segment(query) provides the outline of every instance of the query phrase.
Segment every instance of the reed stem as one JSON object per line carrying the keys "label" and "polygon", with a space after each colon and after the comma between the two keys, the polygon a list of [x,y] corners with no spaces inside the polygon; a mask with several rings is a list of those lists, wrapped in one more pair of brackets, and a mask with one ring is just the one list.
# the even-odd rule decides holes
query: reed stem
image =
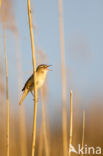
{"label": "reed stem", "polygon": [[66,89],[66,72],[65,57],[64,42],[64,32],[63,17],[63,8],[62,4],[63,6],[62,2],[63,4],[62,0],[59,0],[59,21],[60,37],[60,46],[61,62],[62,78],[62,95],[63,105],[62,120],[63,137],[63,155],[66,156],[67,156],[67,152],[68,150],[67,145],[68,147],[67,134],[67,104]]}
{"label": "reed stem", "polygon": [[33,126],[33,132],[32,147],[32,156],[34,156],[35,152],[35,148],[36,138],[36,125],[37,111],[37,94],[36,79],[36,64],[35,51],[35,47],[33,33],[32,24],[31,11],[30,0],[26,0],[28,1],[28,11],[29,25],[30,34],[31,40],[32,55],[33,68],[34,80],[34,111]]}
{"label": "reed stem", "polygon": [[72,142],[72,132],[73,126],[72,125],[73,121],[73,117],[72,104],[72,90],[70,93],[70,130],[69,143],[69,156],[71,156],[71,152],[70,149]]}
{"label": "reed stem", "polygon": [[[84,148],[84,139],[85,127],[85,111],[83,111],[83,127],[82,140],[82,148]],[[80,155],[83,156],[83,153]]]}
{"label": "reed stem", "polygon": [[47,134],[46,120],[46,115],[45,108],[44,97],[46,101],[46,96],[44,92],[46,86],[45,85],[42,89],[41,87],[40,94],[41,92],[41,96],[42,110],[42,129],[43,133],[44,145],[45,152],[45,156],[49,156],[50,155],[49,146]]}
{"label": "reed stem", "polygon": [[40,139],[39,145],[38,156],[42,156],[43,148],[43,130],[42,132],[43,126],[41,124],[40,130],[40,134],[39,141]]}
{"label": "reed stem", "polygon": [[9,102],[8,89],[8,75],[7,62],[7,55],[6,44],[6,40],[5,27],[4,28],[4,42],[5,56],[5,63],[6,77],[6,107],[7,111],[6,109],[7,113],[6,111],[7,115],[7,118],[6,116],[7,122],[7,128],[6,132],[7,142],[7,156],[9,156]]}
{"label": "reed stem", "polygon": [[1,8],[2,1],[3,0],[0,0],[0,6]]}
{"label": "reed stem", "polygon": [[[26,126],[26,122],[24,105],[21,105],[21,107],[19,107],[19,119],[20,117],[19,122],[20,137],[20,141],[21,145],[20,143],[21,156],[27,156],[27,150],[28,150],[27,146],[27,142],[26,129],[27,131]],[[19,48],[19,43],[18,41],[19,39],[17,35],[16,40],[17,40],[16,45],[16,56],[17,60],[16,64],[17,68],[17,72],[18,78],[17,77],[18,81],[18,100],[19,98],[20,91],[22,87],[22,76],[23,78],[22,74],[23,76],[22,69],[22,63],[21,56],[21,52]]]}

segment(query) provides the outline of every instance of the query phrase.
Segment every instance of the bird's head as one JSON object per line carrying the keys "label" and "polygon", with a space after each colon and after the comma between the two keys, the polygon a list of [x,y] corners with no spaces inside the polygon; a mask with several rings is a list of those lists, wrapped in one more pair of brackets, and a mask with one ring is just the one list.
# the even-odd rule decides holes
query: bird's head
{"label": "bird's head", "polygon": [[52,65],[50,65],[42,64],[38,66],[36,70],[37,72],[44,73],[44,72],[47,73],[48,71],[52,71],[48,68]]}

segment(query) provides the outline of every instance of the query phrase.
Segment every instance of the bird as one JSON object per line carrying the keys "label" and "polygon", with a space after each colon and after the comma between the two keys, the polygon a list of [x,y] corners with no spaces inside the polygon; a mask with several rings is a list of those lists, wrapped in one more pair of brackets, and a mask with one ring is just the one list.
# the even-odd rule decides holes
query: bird
{"label": "bird", "polygon": [[[36,84],[37,90],[42,87],[45,81],[47,74],[48,71],[50,71],[52,70],[48,68],[52,65],[40,64],[42,65],[39,65],[36,69]],[[34,97],[33,93],[34,89],[34,74],[32,74],[26,82],[23,88],[22,89],[23,93],[20,100],[19,105],[21,105],[28,94],[30,91],[31,93]]]}

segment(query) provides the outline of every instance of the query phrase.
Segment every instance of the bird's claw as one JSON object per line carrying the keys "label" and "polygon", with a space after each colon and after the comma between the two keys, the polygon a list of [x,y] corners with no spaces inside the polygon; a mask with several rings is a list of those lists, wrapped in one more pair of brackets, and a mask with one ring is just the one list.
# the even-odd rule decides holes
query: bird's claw
{"label": "bird's claw", "polygon": [[36,102],[34,103],[39,102],[38,98],[37,100],[34,99],[32,100]]}

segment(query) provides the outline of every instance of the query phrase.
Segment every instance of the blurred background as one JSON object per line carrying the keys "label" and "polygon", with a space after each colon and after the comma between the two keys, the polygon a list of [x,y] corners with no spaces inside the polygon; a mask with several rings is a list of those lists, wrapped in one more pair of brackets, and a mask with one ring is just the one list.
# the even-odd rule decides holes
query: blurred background
{"label": "blurred background", "polygon": [[[69,140],[70,98],[70,89],[73,93],[73,132],[72,143],[76,148],[77,144],[82,144],[82,113],[85,109],[85,134],[84,141],[88,146],[101,147],[103,146],[103,122],[102,118],[103,110],[103,73],[102,69],[103,65],[103,0],[90,0],[71,0],[73,1],[64,0],[63,5],[64,38],[65,52],[66,76],[66,85],[67,107],[68,140]],[[34,105],[33,98],[31,94],[27,96],[22,106],[19,106],[19,100],[22,93],[21,91],[26,81],[32,73],[33,70],[32,65],[32,56],[27,7],[27,1],[23,0],[3,0],[1,4],[0,13],[0,106],[0,156],[5,156],[6,154],[6,83],[4,43],[4,33],[3,26],[5,23],[6,43],[7,54],[8,76],[9,102],[10,102],[10,156],[30,156],[31,154],[32,137],[33,117],[33,109]],[[33,24],[34,38],[35,39],[37,64],[48,64],[52,65],[52,72],[48,72],[47,80],[41,91],[38,92],[38,101],[37,124],[36,154],[37,155],[45,155],[45,146],[47,146],[49,156],[63,156],[62,125],[62,73],[61,69],[60,46],[59,19],[59,6],[58,1],[54,0],[50,1],[46,0],[42,1],[31,0],[31,12]],[[45,122],[46,135],[43,132],[43,118]],[[46,145],[42,143],[46,136]],[[78,154],[72,153],[73,156]],[[42,116],[44,111],[44,117]]]}

